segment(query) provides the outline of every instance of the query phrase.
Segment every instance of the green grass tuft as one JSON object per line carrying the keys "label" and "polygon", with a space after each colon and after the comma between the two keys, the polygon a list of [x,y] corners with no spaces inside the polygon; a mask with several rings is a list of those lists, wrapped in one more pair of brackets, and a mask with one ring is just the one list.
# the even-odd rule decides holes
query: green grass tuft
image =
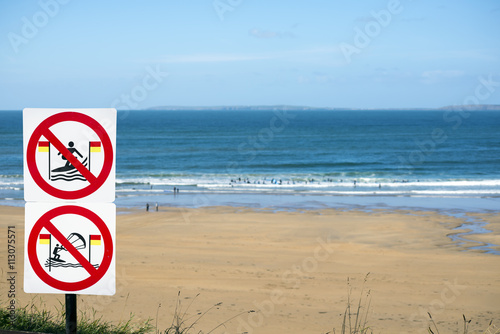
{"label": "green grass tuft", "polygon": [[[367,334],[372,332],[368,324],[368,314],[371,303],[371,295],[369,289],[365,296],[365,285],[369,277],[370,273],[367,273],[364,279],[357,304],[357,307],[353,308],[351,307],[356,305],[356,301],[354,305],[351,299],[352,293],[352,287],[349,278],[347,279],[348,291],[348,299],[347,306],[344,312],[341,330],[340,334]],[[333,333],[336,334],[335,329],[333,329]]]}
{"label": "green grass tuft", "polygon": [[[158,331],[156,326],[156,334],[188,334],[191,330],[195,331],[195,327],[202,318],[208,313],[214,309],[218,309],[222,305],[222,301],[213,305],[203,312],[199,312],[192,316],[187,317],[187,313],[189,309],[193,303],[199,295],[198,293],[191,301],[187,307],[183,311],[180,299],[180,290],[177,296],[176,306],[173,317],[170,327],[162,331]],[[242,312],[230,318],[208,331],[205,334],[209,334],[213,332],[217,329],[223,326],[227,323],[243,314],[256,312],[253,310]],[[196,332],[197,334],[204,333],[203,331],[200,330]],[[161,306],[161,304],[158,306],[158,310]],[[158,317],[158,311],[156,316]]]}
{"label": "green grass tuft", "polygon": [[[0,329],[9,330],[15,330],[31,332],[38,332],[54,334],[65,334],[65,315],[61,304],[60,311],[52,312],[38,308],[33,301],[29,305],[15,309],[15,315],[13,320],[10,313],[4,306],[0,310]],[[102,320],[102,317],[96,317],[96,313],[94,310],[91,316],[84,312],[79,314],[78,321],[78,334],[145,334],[150,332],[153,328],[149,320],[142,324],[137,326],[132,324],[133,316],[132,314],[127,322],[116,324]]]}
{"label": "green grass tuft", "polygon": [[[481,333],[490,334],[500,334],[500,329],[496,327],[493,323],[493,320],[491,320],[488,327],[485,331],[481,331]],[[429,317],[432,325],[433,325],[436,332],[434,332],[430,325],[427,329],[428,333],[433,334],[440,334],[437,326],[430,313],[428,312]],[[465,315],[463,315],[463,334],[469,334],[469,326],[472,320],[472,319],[467,320]]]}

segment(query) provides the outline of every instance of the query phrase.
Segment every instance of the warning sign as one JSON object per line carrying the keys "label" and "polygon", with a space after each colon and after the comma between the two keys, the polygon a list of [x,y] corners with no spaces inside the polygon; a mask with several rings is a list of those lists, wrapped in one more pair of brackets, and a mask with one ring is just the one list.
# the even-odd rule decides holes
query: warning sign
{"label": "warning sign", "polygon": [[42,203],[27,203],[25,215],[25,255],[24,290],[28,293],[69,293],[107,295],[113,295],[115,291],[115,227],[116,209],[113,203],[99,203],[72,205],[62,205]]}
{"label": "warning sign", "polygon": [[84,202],[113,202],[115,197],[115,158],[116,136],[116,109],[30,109],[23,110],[24,158],[25,200],[35,202],[61,200]]}

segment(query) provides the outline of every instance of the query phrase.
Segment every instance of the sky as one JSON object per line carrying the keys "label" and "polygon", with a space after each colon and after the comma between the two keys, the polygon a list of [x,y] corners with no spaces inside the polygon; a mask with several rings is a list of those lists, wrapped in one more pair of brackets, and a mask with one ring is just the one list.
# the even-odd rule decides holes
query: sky
{"label": "sky", "polygon": [[500,0],[455,1],[423,0],[373,0],[369,1],[321,0],[272,1],[268,0],[152,0],[134,1],[60,0],[16,1],[0,0],[0,110],[19,110],[27,107],[46,108],[87,108],[114,107],[118,109],[140,109],[159,106],[274,105],[281,104],[320,107],[351,108],[433,108],[450,105],[475,104],[500,104]]}

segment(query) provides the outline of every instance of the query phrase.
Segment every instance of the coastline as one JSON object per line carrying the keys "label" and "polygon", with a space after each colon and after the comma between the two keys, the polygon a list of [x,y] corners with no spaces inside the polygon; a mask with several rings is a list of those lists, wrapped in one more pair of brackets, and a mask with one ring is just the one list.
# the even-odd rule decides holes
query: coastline
{"label": "coastline", "polygon": [[[449,235],[466,231],[456,229],[472,218],[481,219],[492,232],[468,237],[478,242],[500,244],[500,217],[498,212],[482,212],[453,216],[433,210],[385,209],[356,208],[281,210],[240,206],[219,206],[191,208],[161,206],[158,212],[146,212],[141,208],[119,208],[117,219],[117,292],[115,296],[79,296],[79,308],[89,311],[93,308],[107,319],[114,321],[126,320],[131,312],[135,314],[135,320],[155,318],[158,311],[158,329],[165,329],[171,322],[178,291],[183,309],[193,302],[187,314],[191,316],[204,311],[220,301],[224,303],[201,319],[196,328],[207,331],[239,313],[244,313],[226,324],[225,332],[274,333],[325,333],[335,327],[338,331],[347,302],[347,277],[352,288],[352,300],[359,297],[363,279],[370,271],[364,293],[370,290],[371,302],[367,320],[375,333],[424,333],[429,320],[426,312],[431,312],[441,331],[457,330],[461,325],[462,314],[473,321],[471,330],[485,330],[490,320],[500,318],[496,302],[500,296],[497,256],[469,248],[471,244],[454,242]],[[0,207],[2,231],[12,224],[16,225],[20,250],[23,244],[24,208]],[[22,292],[22,270],[18,272],[19,306],[28,303],[35,296]],[[49,308],[57,305],[62,295],[37,295]],[[2,278],[1,296],[6,297],[6,281]],[[6,253],[2,252],[0,258],[2,269],[6,264]],[[261,309],[256,313],[245,313],[252,309]]]}
{"label": "coastline", "polygon": [[[123,193],[117,190],[115,204],[122,208],[142,208],[148,203],[157,203],[161,206],[195,208],[214,206],[243,206],[255,208],[272,208],[278,210],[342,208],[397,209],[428,210],[468,212],[496,212],[500,206],[500,197],[475,195],[464,196],[424,195],[391,195],[384,193],[375,193],[363,194],[355,193],[348,195],[335,195],[322,193],[292,192],[285,193],[275,192],[253,192],[245,191],[239,192],[186,190],[178,186],[179,192],[153,189],[132,193]],[[15,197],[11,197],[0,199],[0,206],[24,207],[25,202],[23,198],[22,191],[18,191]]]}

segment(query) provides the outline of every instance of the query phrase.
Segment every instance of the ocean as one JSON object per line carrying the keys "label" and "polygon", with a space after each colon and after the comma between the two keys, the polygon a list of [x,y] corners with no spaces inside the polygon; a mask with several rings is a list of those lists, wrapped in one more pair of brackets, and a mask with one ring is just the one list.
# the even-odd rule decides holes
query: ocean
{"label": "ocean", "polygon": [[[118,207],[138,207],[150,203],[158,203],[163,206],[244,205],[259,207],[317,207],[346,206],[382,203],[409,206],[413,203],[440,203],[450,208],[459,208],[475,203],[483,209],[496,209],[500,203],[500,112],[493,111],[399,110],[298,110],[275,109],[266,111],[190,110],[176,111],[144,110],[118,112],[116,160],[116,203]],[[0,205],[23,206],[23,131],[21,111],[0,111],[0,137],[3,148],[0,163]]]}

